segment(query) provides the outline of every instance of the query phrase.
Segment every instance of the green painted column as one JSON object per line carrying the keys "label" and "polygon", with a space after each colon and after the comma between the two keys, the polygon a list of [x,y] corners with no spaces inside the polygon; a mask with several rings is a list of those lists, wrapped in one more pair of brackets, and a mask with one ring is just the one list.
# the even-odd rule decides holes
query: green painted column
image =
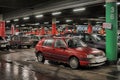
{"label": "green painted column", "polygon": [[117,14],[118,16],[117,9],[117,5],[116,4],[117,0],[106,0],[106,23],[111,23],[112,27],[111,29],[106,29],[106,54],[109,62],[115,62],[117,59],[117,36],[118,24],[117,26],[118,22],[118,20],[117,16],[118,18]]}

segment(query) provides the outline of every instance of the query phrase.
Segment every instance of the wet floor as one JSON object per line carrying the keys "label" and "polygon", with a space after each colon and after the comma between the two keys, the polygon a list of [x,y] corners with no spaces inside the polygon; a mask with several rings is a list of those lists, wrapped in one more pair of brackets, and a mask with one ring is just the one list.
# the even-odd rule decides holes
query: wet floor
{"label": "wet floor", "polygon": [[[52,77],[48,75],[42,74],[38,72],[33,71],[27,66],[23,66],[22,64],[22,66],[16,63],[17,64],[13,64],[13,61],[17,59],[15,58],[19,59],[18,58],[22,61],[35,61],[35,57],[31,59],[30,56],[27,55],[27,57],[21,57],[25,55],[22,55],[20,58],[19,54],[17,54],[18,53],[22,51],[20,50],[13,50],[9,51],[0,51],[1,55],[0,53],[0,80],[65,80],[57,77]],[[13,57],[13,55],[11,56],[12,53],[15,53],[15,54]],[[16,54],[18,55],[16,56],[15,56]],[[24,49],[23,51],[25,51]],[[28,58],[29,56],[29,60]]]}
{"label": "wet floor", "polygon": [[21,66],[16,64],[10,63],[6,63],[6,61],[0,61],[0,80],[63,80],[65,79],[61,79],[57,77],[52,77],[47,75],[41,74],[38,72],[33,71],[30,69],[28,68],[30,67],[25,66]]}
{"label": "wet floor", "polygon": [[106,65],[98,67],[90,68],[81,68],[77,70],[72,70],[67,64],[67,66],[63,64],[57,64],[53,63],[49,64],[47,60],[44,65],[37,62],[34,53],[34,49],[15,49],[17,50],[4,51],[0,51],[0,80],[120,80],[120,64],[116,65]]}

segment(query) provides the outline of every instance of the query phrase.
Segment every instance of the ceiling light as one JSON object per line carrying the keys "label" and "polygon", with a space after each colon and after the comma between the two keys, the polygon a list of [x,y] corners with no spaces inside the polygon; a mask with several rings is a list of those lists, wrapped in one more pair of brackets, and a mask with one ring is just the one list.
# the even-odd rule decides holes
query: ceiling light
{"label": "ceiling light", "polygon": [[39,18],[43,17],[43,15],[37,15],[34,17]]}
{"label": "ceiling light", "polygon": [[19,21],[19,19],[14,19],[14,21]]}
{"label": "ceiling light", "polygon": [[30,19],[30,17],[25,17],[22,19],[26,20]]}
{"label": "ceiling light", "polygon": [[98,24],[103,22],[96,22]]}
{"label": "ceiling light", "polygon": [[10,23],[10,20],[9,20],[7,21],[6,22],[6,23]]}
{"label": "ceiling light", "polygon": [[35,23],[35,25],[40,25],[40,23]]}
{"label": "ceiling light", "polygon": [[[115,3],[118,5],[120,5],[120,2]],[[103,6],[106,7],[106,5]]]}
{"label": "ceiling light", "polygon": [[20,25],[23,26],[25,26],[25,24]]}
{"label": "ceiling light", "polygon": [[56,23],[60,23],[60,21],[56,21]]}
{"label": "ceiling light", "polygon": [[55,15],[59,15],[63,12],[53,12],[52,14],[53,16]]}
{"label": "ceiling light", "polygon": [[105,17],[98,17],[101,19],[105,19]]}
{"label": "ceiling light", "polygon": [[117,5],[120,5],[120,2],[117,2]]}
{"label": "ceiling light", "polygon": [[16,27],[19,27],[19,25],[16,25]]}
{"label": "ceiling light", "polygon": [[82,11],[83,11],[87,8],[77,8],[72,10],[75,12]]}
{"label": "ceiling light", "polygon": [[66,20],[66,22],[72,22],[72,20]]}
{"label": "ceiling light", "polygon": [[89,23],[84,23],[86,25]]}
{"label": "ceiling light", "polygon": [[44,22],[44,24],[49,24],[49,22]]}

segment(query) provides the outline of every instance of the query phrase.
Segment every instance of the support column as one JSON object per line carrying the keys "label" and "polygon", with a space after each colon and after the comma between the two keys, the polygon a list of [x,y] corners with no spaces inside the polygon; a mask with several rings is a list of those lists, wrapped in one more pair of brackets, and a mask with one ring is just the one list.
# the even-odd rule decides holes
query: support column
{"label": "support column", "polygon": [[118,24],[117,15],[117,5],[116,4],[117,0],[106,0],[106,23],[111,23],[112,25],[112,29],[106,29],[106,52],[107,58],[109,62],[116,62],[117,60],[117,31],[118,27],[117,22]]}
{"label": "support column", "polygon": [[56,18],[53,18],[52,21],[52,35],[56,35],[57,34],[56,25]]}
{"label": "support column", "polygon": [[4,15],[0,14],[0,35],[1,37],[5,37],[6,32],[5,31],[5,21],[3,21],[3,16]]}

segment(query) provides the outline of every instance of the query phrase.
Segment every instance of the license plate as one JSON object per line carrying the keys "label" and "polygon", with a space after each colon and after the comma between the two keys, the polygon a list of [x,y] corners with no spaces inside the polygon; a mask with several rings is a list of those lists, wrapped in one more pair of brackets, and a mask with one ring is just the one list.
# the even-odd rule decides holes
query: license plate
{"label": "license plate", "polygon": [[1,45],[1,47],[6,47],[6,45]]}
{"label": "license plate", "polygon": [[96,62],[98,63],[106,61],[106,57],[104,57],[102,58],[97,59],[96,57]]}

